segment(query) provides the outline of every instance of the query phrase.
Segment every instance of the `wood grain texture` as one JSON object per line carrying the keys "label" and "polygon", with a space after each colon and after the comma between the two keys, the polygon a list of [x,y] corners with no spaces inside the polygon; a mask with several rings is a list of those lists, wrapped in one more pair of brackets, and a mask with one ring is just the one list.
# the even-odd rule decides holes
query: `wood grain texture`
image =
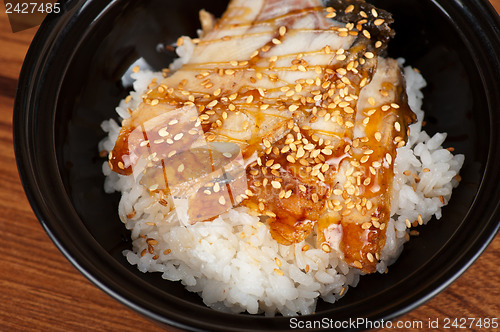
{"label": "wood grain texture", "polygon": [[[0,5],[0,178],[0,256],[2,260],[0,264],[0,331],[161,331],[165,330],[114,300],[88,281],[67,261],[50,240],[34,215],[25,196],[16,168],[12,137],[12,112],[18,76],[24,57],[37,28],[12,34],[3,6]],[[420,307],[397,320],[410,322],[462,317],[485,318],[500,317],[500,277],[498,265],[500,256],[500,237],[498,235],[481,257],[455,282],[444,291]],[[495,8],[500,12],[500,0],[490,0]],[[435,331],[450,331],[442,327]],[[418,329],[399,329],[399,331],[410,331]]]}

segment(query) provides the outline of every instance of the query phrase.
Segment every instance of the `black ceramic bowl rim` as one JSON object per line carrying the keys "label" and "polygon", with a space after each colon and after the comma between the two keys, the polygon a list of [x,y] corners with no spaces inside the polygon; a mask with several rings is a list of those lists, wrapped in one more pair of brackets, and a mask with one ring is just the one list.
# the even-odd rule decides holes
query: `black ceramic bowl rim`
{"label": "black ceramic bowl rim", "polygon": [[[283,318],[252,317],[247,315],[228,315],[205,308],[195,308],[187,302],[176,300],[176,307],[159,308],[154,299],[153,289],[147,287],[139,288],[140,281],[120,277],[123,268],[103,252],[99,245],[85,229],[68,228],[61,219],[61,215],[80,218],[73,209],[59,173],[54,146],[37,145],[39,141],[55,142],[54,133],[41,130],[37,125],[37,115],[41,107],[52,107],[57,100],[58,90],[50,93],[38,88],[46,82],[65,75],[66,66],[61,62],[58,67],[53,67],[54,54],[60,51],[60,39],[72,37],[67,34],[78,24],[77,15],[100,15],[93,5],[96,1],[70,0],[61,2],[66,15],[49,15],[38,31],[27,54],[20,76],[14,111],[14,138],[16,158],[21,179],[31,206],[45,230],[59,249],[78,270],[101,289],[122,303],[152,319],[165,324],[183,329],[228,331],[237,326],[239,331],[262,330],[286,330],[289,321]],[[491,119],[490,128],[490,147],[489,156],[500,156],[500,136],[493,128],[500,126],[500,116],[494,112],[500,110],[500,22],[497,14],[487,0],[473,1],[456,0],[450,1],[430,0],[453,21],[470,47],[477,50],[475,61],[484,85]],[[479,205],[486,213],[488,220],[482,222],[484,226],[458,255],[432,282],[412,290],[400,301],[378,308],[371,308],[366,316],[371,320],[391,320],[417,307],[441,291],[462,274],[480,255],[495,236],[500,227],[499,218],[500,190],[494,191],[491,198],[482,193],[482,188],[492,181],[500,184],[500,158],[489,158],[478,194]],[[198,316],[208,318],[203,321],[196,321]],[[348,312],[344,312],[342,318],[350,317]],[[490,62],[485,69],[481,64]],[[315,319],[329,318],[318,315]],[[105,11],[116,1],[111,1]],[[142,292],[142,296],[136,296],[137,292]],[[68,59],[74,54],[67,54]]]}

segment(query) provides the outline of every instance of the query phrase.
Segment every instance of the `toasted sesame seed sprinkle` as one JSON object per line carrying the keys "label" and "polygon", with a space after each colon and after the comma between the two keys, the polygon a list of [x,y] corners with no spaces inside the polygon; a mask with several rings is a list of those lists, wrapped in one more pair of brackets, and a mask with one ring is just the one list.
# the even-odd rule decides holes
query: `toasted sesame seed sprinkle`
{"label": "toasted sesame seed sprinkle", "polygon": [[370,222],[366,222],[362,224],[361,228],[367,230],[365,229],[370,229],[372,225],[372,223]]}
{"label": "toasted sesame seed sprinkle", "polygon": [[274,259],[277,266],[280,267],[281,267],[282,263],[276,256],[275,259]]}
{"label": "toasted sesame seed sprinkle", "polygon": [[375,259],[372,253],[367,253],[367,258],[370,262],[374,262],[375,260]]}
{"label": "toasted sesame seed sprinkle", "polygon": [[274,271],[277,275],[282,276],[284,276],[284,272],[282,270],[275,268]]}
{"label": "toasted sesame seed sprinkle", "polygon": [[357,268],[360,269],[364,268],[363,267],[362,263],[358,261],[354,261],[353,265]]}
{"label": "toasted sesame seed sprinkle", "polygon": [[153,246],[158,244],[158,241],[152,238],[148,238],[146,241],[146,243]]}
{"label": "toasted sesame seed sprinkle", "polygon": [[287,30],[286,26],[282,26],[279,28],[279,32],[280,36],[284,36],[287,31]]}
{"label": "toasted sesame seed sprinkle", "polygon": [[271,183],[272,187],[276,189],[280,189],[281,187],[281,183],[277,181],[271,181]]}

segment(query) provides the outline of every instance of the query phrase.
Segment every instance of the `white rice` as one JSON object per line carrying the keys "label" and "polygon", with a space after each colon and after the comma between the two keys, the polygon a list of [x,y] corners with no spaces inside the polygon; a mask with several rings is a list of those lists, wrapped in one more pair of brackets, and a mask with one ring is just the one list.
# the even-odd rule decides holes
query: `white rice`
{"label": "white rice", "polygon": [[[286,316],[314,313],[318,297],[332,304],[344,295],[348,287],[357,285],[360,275],[359,270],[347,266],[342,258],[342,254],[334,250],[330,254],[316,248],[312,238],[291,246],[279,245],[271,236],[267,225],[241,207],[229,211],[211,222],[200,222],[193,225],[186,225],[176,216],[186,211],[171,212],[172,201],[165,207],[140,184],[141,165],[135,167],[133,176],[121,176],[111,171],[106,161],[103,165],[106,192],[121,192],[118,215],[132,234],[133,248],[124,252],[129,262],[143,272],[160,272],[164,279],[181,282],[188,290],[199,294],[206,305],[215,309],[232,312],[264,313],[268,315],[282,314]],[[387,240],[377,269],[381,274],[396,260],[409,236],[408,222],[419,221],[425,225],[432,217],[441,218],[441,209],[450,199],[453,188],[459,184],[456,179],[464,160],[464,155],[454,155],[442,146],[447,134],[437,134],[431,137],[421,129],[424,113],[421,109],[423,96],[421,90],[425,85],[425,79],[416,71],[407,67],[405,71],[410,105],[420,120],[410,127],[411,132],[408,144],[398,150],[395,166],[394,193],[392,204],[392,218],[387,226]],[[161,78],[161,74],[148,71],[140,71],[131,75],[135,82],[131,102],[122,101],[115,111],[123,118],[128,116],[127,108],[135,108],[142,100],[140,96],[154,77]],[[100,150],[112,150],[121,126],[112,120],[102,122],[102,129],[109,134],[99,145]],[[148,247],[148,239],[155,239],[158,243]],[[311,249],[305,251],[301,250],[307,244]],[[153,246],[152,254],[147,250]]]}

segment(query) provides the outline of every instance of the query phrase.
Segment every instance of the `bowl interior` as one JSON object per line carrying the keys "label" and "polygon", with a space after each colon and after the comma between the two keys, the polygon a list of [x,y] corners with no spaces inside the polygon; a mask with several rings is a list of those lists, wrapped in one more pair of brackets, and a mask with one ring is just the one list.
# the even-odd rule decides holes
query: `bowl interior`
{"label": "bowl interior", "polygon": [[[53,54],[46,66],[67,63],[58,79],[48,79],[44,88],[54,90],[55,117],[49,107],[41,107],[37,116],[37,128],[54,133],[39,145],[50,144],[48,156],[54,156],[58,171],[59,194],[68,195],[60,202],[54,201],[54,206],[65,204],[65,212],[54,212],[55,218],[41,218],[49,232],[68,257],[92,280],[114,296],[151,317],[181,327],[191,326],[222,330],[229,326],[242,326],[242,322],[248,322],[248,328],[285,329],[288,325],[288,319],[223,314],[207,309],[197,295],[187,292],[181,284],[162,280],[160,274],[143,274],[128,264],[121,252],[131,246],[129,235],[117,215],[118,194],[109,195],[104,192],[101,166],[106,159],[99,156],[97,144],[105,135],[99,124],[104,120],[118,117],[113,110],[132,87],[126,73],[140,59],[156,71],[168,66],[176,54],[170,47],[182,35],[195,36],[199,27],[198,10],[203,8],[219,16],[225,9],[228,1],[177,1],[149,0],[145,1],[114,1],[105,7],[102,2],[90,1],[82,8],[83,1],[68,1],[66,7],[75,13],[65,24],[64,30],[54,17],[53,22],[63,37],[55,47],[61,52]],[[352,317],[391,318],[412,308],[432,296],[468,265],[492,234],[498,227],[498,222],[491,227],[491,206],[477,201],[479,197],[498,196],[498,191],[492,183],[483,183],[483,174],[492,160],[492,144],[499,140],[490,127],[499,120],[493,112],[485,72],[498,69],[498,62],[479,63],[476,47],[469,41],[472,31],[459,31],[456,17],[465,17],[456,6],[443,7],[442,1],[419,0],[377,0],[371,2],[394,13],[396,37],[390,44],[389,52],[392,57],[404,57],[407,63],[419,69],[427,80],[424,103],[428,133],[448,132],[447,146],[467,157],[461,175],[463,180],[454,193],[450,204],[444,209],[442,219],[419,229],[422,234],[407,243],[400,258],[385,275],[362,276],[360,284],[335,305],[319,301],[316,315],[338,319]],[[187,307],[192,315],[205,323],[198,323],[177,309]],[[91,247],[91,255],[81,252]],[[381,297],[389,304],[380,306]],[[74,250],[67,247],[75,240]],[[463,252],[464,246],[475,250]]]}

